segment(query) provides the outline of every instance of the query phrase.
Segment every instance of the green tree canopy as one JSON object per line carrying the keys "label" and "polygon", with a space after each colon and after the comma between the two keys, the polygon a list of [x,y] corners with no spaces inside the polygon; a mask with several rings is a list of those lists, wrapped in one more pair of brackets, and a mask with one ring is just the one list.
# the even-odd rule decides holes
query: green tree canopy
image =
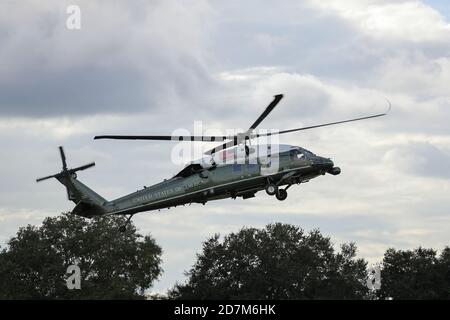
{"label": "green tree canopy", "polygon": [[[136,228],[130,223],[125,233],[120,233],[117,228],[124,223],[124,217],[115,217],[95,218],[90,220],[70,214],[63,214],[54,218],[46,218],[40,227],[30,225],[19,229],[16,236],[10,239],[7,247],[0,252],[0,299],[96,299],[139,298],[143,297],[144,290],[148,289],[161,273],[161,249],[150,235],[144,237],[136,232]],[[69,290],[66,285],[67,269],[71,265],[78,265],[81,270],[81,290]]]}
{"label": "green tree canopy", "polygon": [[244,228],[237,233],[228,234],[221,242],[218,234],[203,243],[203,251],[190,271],[186,274],[189,280],[184,284],[177,284],[169,293],[169,297],[181,299],[356,299],[365,297],[367,292],[366,281],[367,277],[365,260],[355,259],[356,247],[353,243],[342,245],[340,252],[335,252],[329,238],[322,236],[318,229],[307,234],[296,226],[278,223],[268,225],[265,229]]}
{"label": "green tree canopy", "polygon": [[389,297],[395,299],[450,299],[450,248],[446,247],[438,257],[435,250],[431,249],[419,248],[405,251],[392,249],[388,249],[385,253],[383,260],[381,274],[381,287],[378,294],[380,298],[384,299]]}

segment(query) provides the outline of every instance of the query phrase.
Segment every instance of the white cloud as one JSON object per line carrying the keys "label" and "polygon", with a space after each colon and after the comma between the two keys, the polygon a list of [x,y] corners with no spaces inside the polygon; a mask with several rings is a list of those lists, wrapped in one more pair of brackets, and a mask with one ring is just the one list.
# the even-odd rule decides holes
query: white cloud
{"label": "white cloud", "polygon": [[423,53],[414,52],[412,54],[404,53],[393,57],[389,57],[385,59],[383,64],[377,72],[379,76],[377,80],[381,87],[390,92],[401,92],[408,93],[413,92],[415,96],[426,98],[438,97],[447,99],[447,103],[450,104],[450,92],[449,88],[450,78],[450,57],[445,51],[445,56],[434,58],[426,57]]}
{"label": "white cloud", "polygon": [[383,41],[388,40],[399,40],[410,41],[418,43],[423,42],[444,42],[450,40],[450,26],[439,12],[419,1],[394,1],[396,2],[381,0],[356,0],[344,1],[332,0],[309,0],[313,5],[323,10],[335,12],[340,16],[354,24],[358,30],[365,32],[367,35]]}

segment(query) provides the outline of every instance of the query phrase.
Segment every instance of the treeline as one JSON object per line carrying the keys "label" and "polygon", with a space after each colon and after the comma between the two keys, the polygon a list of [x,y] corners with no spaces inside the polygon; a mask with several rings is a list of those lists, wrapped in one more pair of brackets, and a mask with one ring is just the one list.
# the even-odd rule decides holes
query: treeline
{"label": "treeline", "polygon": [[[324,236],[317,230],[306,232],[294,225],[275,223],[262,229],[246,228],[222,237],[215,235],[203,243],[203,249],[190,270],[184,283],[177,283],[168,292],[166,298],[173,299],[450,299],[450,248],[446,247],[438,254],[434,249],[397,250],[388,248],[378,268],[372,269],[365,260],[357,257],[357,248],[354,243],[344,244],[336,251],[330,238]],[[144,236],[139,234],[131,223],[124,234],[117,231],[124,221],[122,217],[111,217],[88,220],[68,213],[54,218],[46,218],[40,227],[30,225],[19,229],[17,233],[0,252],[0,299],[149,299],[148,292],[155,280],[162,274],[161,261],[162,250],[150,235]],[[69,290],[67,268],[72,265],[79,266],[81,290]]]}

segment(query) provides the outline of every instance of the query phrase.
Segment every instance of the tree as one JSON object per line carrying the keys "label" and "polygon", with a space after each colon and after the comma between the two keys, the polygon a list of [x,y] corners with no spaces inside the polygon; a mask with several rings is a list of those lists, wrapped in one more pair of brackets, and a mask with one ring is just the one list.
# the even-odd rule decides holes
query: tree
{"label": "tree", "polygon": [[[130,223],[124,233],[117,231],[124,222],[124,217],[98,217],[90,220],[70,214],[63,214],[55,218],[46,218],[40,227],[28,225],[19,229],[16,236],[10,239],[7,247],[0,252],[0,298],[7,299],[95,299],[144,298],[144,290],[148,289],[161,273],[161,249],[150,235],[144,237],[136,232],[136,228]],[[65,280],[71,275],[66,273],[69,265],[77,265],[81,271],[81,290],[68,290]]]}
{"label": "tree", "polygon": [[169,292],[169,297],[177,299],[361,299],[367,294],[366,279],[366,262],[361,259],[355,259],[356,248],[354,244],[343,245],[340,252],[336,253],[329,238],[323,237],[318,230],[306,234],[296,226],[278,223],[269,225],[264,229],[244,228],[238,232],[227,235],[221,243],[219,234],[203,243],[203,251],[190,271],[185,274],[188,278],[185,284],[177,284]]}
{"label": "tree", "polygon": [[440,299],[450,300],[450,247],[446,247],[442,252],[439,259],[439,264],[438,271],[441,276],[442,283],[441,283],[443,290],[443,291],[439,298]]}
{"label": "tree", "polygon": [[418,248],[413,250],[401,251],[403,250],[388,249],[385,253],[383,260],[381,274],[381,287],[378,294],[380,298],[384,299],[389,297],[395,299],[450,299],[450,248],[445,248],[439,257],[434,249]]}

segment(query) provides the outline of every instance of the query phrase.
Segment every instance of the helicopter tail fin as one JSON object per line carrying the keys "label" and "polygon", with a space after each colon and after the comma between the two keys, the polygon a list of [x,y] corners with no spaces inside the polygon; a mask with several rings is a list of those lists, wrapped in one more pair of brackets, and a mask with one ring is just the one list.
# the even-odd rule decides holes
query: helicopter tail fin
{"label": "helicopter tail fin", "polygon": [[58,179],[62,184],[66,186],[68,196],[69,200],[73,201],[76,205],[72,211],[72,213],[77,215],[89,218],[96,216],[107,214],[107,209],[106,211],[105,206],[108,201],[84,184],[75,178],[71,176],[67,179]]}
{"label": "helicopter tail fin", "polygon": [[55,178],[66,187],[68,199],[77,204],[71,213],[86,217],[90,217],[98,215],[102,215],[107,213],[105,206],[108,201],[81,182],[76,177],[76,172],[90,168],[96,164],[92,163],[72,169],[67,168],[65,153],[62,147],[59,147],[63,167],[62,172],[42,178],[35,180],[38,182],[52,178]]}

